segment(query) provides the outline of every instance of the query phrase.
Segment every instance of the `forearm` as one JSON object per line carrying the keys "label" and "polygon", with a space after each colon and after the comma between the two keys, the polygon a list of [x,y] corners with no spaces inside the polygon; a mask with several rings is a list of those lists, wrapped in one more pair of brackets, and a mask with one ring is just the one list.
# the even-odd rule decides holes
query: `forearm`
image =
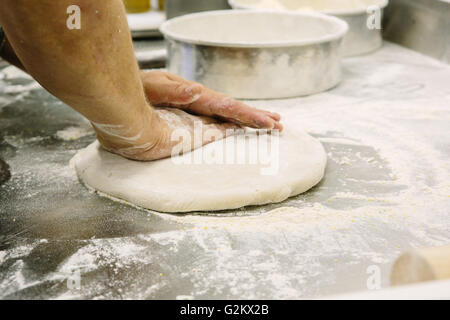
{"label": "forearm", "polygon": [[[6,61],[20,69],[26,72],[27,72],[25,68],[22,63],[17,56],[14,50],[9,42],[7,38],[5,38],[3,42],[4,43],[0,43],[0,58],[2,58]],[[140,74],[141,82],[146,76],[147,72],[143,70],[140,70]],[[145,89],[144,87],[144,91],[145,93]]]}
{"label": "forearm", "polygon": [[[88,0],[3,0],[0,15],[0,23],[6,32],[12,51],[16,53],[27,72],[50,92],[60,99],[74,108],[94,123],[120,125],[134,124],[136,118],[151,111],[146,101],[142,85],[123,6],[121,0],[96,1]],[[66,25],[67,15],[66,11],[69,6],[75,4],[81,8],[81,29],[69,30]]]}

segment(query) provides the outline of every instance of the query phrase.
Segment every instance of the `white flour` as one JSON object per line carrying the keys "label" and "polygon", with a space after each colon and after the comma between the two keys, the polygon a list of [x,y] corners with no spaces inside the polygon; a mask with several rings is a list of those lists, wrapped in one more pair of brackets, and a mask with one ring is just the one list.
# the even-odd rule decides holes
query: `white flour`
{"label": "white flour", "polygon": [[[79,268],[83,279],[92,279],[94,274],[108,271],[107,278],[85,283],[81,292],[57,294],[56,298],[157,298],[164,297],[186,299],[217,297],[255,299],[293,299],[356,290],[366,289],[367,267],[373,265],[380,266],[384,286],[388,285],[390,265],[400,253],[411,248],[449,244],[450,224],[450,153],[449,147],[450,99],[450,67],[446,65],[391,44],[385,44],[384,48],[373,55],[348,59],[344,63],[344,81],[335,89],[315,96],[286,100],[252,101],[248,104],[281,113],[286,123],[301,127],[318,138],[327,148],[329,166],[324,182],[311,192],[281,204],[209,215],[169,215],[150,212],[141,213],[153,219],[154,215],[179,227],[174,230],[112,238],[86,240],[86,245],[60,264],[55,272],[48,274],[44,280],[59,279],[72,268]],[[8,262],[17,259],[7,270],[9,276],[0,281],[0,297],[35,284],[23,278],[27,268],[22,261],[40,242],[36,241],[24,246],[0,252],[0,266],[6,266]],[[75,173],[69,168],[53,168],[49,163],[39,175],[51,175],[46,183],[56,183],[61,176],[71,183],[77,183]]]}
{"label": "white flour", "polygon": [[77,140],[83,137],[94,133],[93,129],[92,128],[87,126],[85,127],[75,127],[71,126],[61,130],[57,131],[55,135],[55,139],[66,141],[70,141]]}

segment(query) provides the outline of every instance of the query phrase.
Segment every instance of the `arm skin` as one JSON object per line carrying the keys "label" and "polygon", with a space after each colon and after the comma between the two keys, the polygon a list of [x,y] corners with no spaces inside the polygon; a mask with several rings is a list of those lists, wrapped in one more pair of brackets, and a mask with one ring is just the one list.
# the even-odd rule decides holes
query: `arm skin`
{"label": "arm skin", "polygon": [[[168,73],[156,72],[143,73],[139,69],[135,57],[123,3],[119,0],[97,1],[85,0],[1,0],[0,20],[8,39],[1,53],[11,63],[26,71],[51,93],[89,119],[97,133],[100,143],[108,150],[132,159],[143,160],[152,160],[170,156],[170,151],[175,143],[170,141],[170,134],[174,131],[173,123],[192,131],[195,119],[214,126],[221,131],[244,125],[258,128],[281,129],[278,115],[249,107],[218,93]],[[71,5],[78,5],[81,9],[81,30],[69,30],[66,25],[67,9]],[[167,110],[155,110],[148,101],[156,105],[175,105],[179,110],[169,110],[177,120],[170,125],[166,122]],[[198,118],[183,111],[203,115]],[[203,116],[214,117],[208,119]]]}

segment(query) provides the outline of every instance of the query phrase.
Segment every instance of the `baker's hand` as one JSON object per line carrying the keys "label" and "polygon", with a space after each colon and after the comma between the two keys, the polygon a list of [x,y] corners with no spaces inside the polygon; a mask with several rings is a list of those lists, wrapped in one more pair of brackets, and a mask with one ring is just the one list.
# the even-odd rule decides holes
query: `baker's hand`
{"label": "baker's hand", "polygon": [[168,108],[158,107],[152,108],[148,107],[146,112],[137,116],[134,123],[125,126],[92,124],[97,134],[98,140],[106,150],[132,160],[147,161],[161,159],[182,154],[214,141],[219,140],[231,135],[238,134],[241,130],[241,126],[230,122],[224,121],[210,117],[193,115],[176,108]]}
{"label": "baker's hand", "polygon": [[202,86],[166,72],[159,71],[141,72],[141,77],[147,98],[154,108],[148,106],[141,108],[141,113],[132,116],[132,122],[121,125],[113,125],[92,123],[97,135],[98,139],[104,148],[129,159],[145,161],[161,159],[189,151],[211,142],[239,132],[242,127],[246,126],[254,128],[282,130],[279,115],[274,113],[253,108]]}
{"label": "baker's hand", "polygon": [[283,128],[280,122],[280,117],[278,114],[254,108],[233,99],[225,95],[214,91],[205,87],[198,83],[192,82],[170,73],[161,71],[153,71],[145,72],[141,71],[141,77],[147,98],[152,105],[161,106],[168,106],[175,107],[193,114],[212,117],[231,122],[237,124],[254,128],[283,130]]}

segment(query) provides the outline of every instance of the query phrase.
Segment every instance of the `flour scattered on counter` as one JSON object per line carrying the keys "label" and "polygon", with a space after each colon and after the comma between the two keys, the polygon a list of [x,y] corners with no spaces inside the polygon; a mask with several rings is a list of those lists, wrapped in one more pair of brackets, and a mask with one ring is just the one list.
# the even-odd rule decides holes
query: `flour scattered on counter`
{"label": "flour scattered on counter", "polygon": [[0,75],[0,80],[7,79],[15,79],[20,78],[29,79],[33,79],[29,74],[16,67],[12,66],[8,66],[8,67],[2,69]]}
{"label": "flour scattered on counter", "polygon": [[7,86],[4,90],[5,93],[10,94],[18,93],[29,92],[33,90],[41,89],[42,87],[36,82],[32,82],[32,83],[25,85],[17,85]]}
{"label": "flour scattered on counter", "polygon": [[57,131],[54,137],[59,140],[66,141],[70,141],[77,140],[85,136],[93,134],[95,132],[91,129],[93,128],[85,127],[76,127],[72,126],[66,128],[62,130]]}
{"label": "flour scattered on counter", "polygon": [[2,264],[6,255],[6,252],[4,251],[0,251],[0,265]]}
{"label": "flour scattered on counter", "polygon": [[[448,234],[448,208],[450,192],[450,164],[445,146],[429,142],[442,134],[442,127],[430,126],[430,115],[439,115],[443,125],[449,117],[448,107],[450,102],[446,94],[433,94],[444,82],[446,71],[416,74],[405,65],[395,64],[395,72],[390,73],[378,68],[381,63],[371,65],[371,82],[374,78],[381,79],[373,89],[360,80],[345,80],[337,89],[340,94],[329,91],[316,96],[285,101],[251,102],[255,107],[268,107],[282,114],[286,126],[296,125],[306,129],[322,141],[329,155],[329,164],[324,183],[307,194],[274,207],[208,214],[198,213],[182,216],[153,213],[164,219],[179,223],[185,235],[176,246],[190,239],[217,264],[213,267],[207,268],[200,266],[189,275],[199,288],[231,288],[231,293],[241,292],[240,296],[265,298],[255,294],[261,287],[270,286],[277,299],[303,297],[303,282],[313,286],[332,282],[349,283],[353,281],[346,268],[360,265],[359,276],[364,278],[367,265],[373,264],[383,266],[383,276],[388,278],[389,264],[403,251],[416,247],[445,245],[449,243]],[[348,59],[345,66],[349,72],[356,72],[360,65],[353,62],[363,58]],[[254,247],[264,248],[264,255],[255,255]],[[340,102],[342,92],[349,95],[345,104]],[[345,265],[341,271],[330,271],[332,266]],[[403,86],[393,86],[394,78],[403,83]],[[413,92],[405,94],[407,88],[416,88]],[[419,100],[405,99],[405,95],[414,97]],[[379,53],[380,60],[390,58]],[[360,95],[360,86],[364,86],[364,95]],[[250,265],[254,273],[246,272]],[[270,277],[275,269],[277,277]],[[324,103],[318,105],[319,96]],[[257,270],[263,276],[256,277]],[[378,96],[382,90],[384,97]],[[291,261],[283,265],[285,259]]]}
{"label": "flour scattered on counter", "polygon": [[[2,212],[6,218],[11,210],[16,212],[10,219],[30,213],[29,220],[42,224],[32,227],[49,238],[43,249],[38,241],[27,240],[26,245],[18,243],[0,252],[0,297],[22,298],[28,293],[31,298],[146,299],[184,298],[189,299],[292,299],[316,297],[353,289],[366,289],[367,267],[374,265],[380,266],[383,287],[388,286],[391,263],[404,251],[419,247],[449,245],[450,164],[447,133],[450,114],[449,66],[386,42],[383,48],[372,55],[345,59],[343,65],[344,79],[335,89],[313,96],[286,100],[250,101],[250,105],[281,113],[286,126],[299,126],[321,140],[328,154],[328,168],[323,182],[310,192],[277,204],[222,212],[173,215],[137,210],[92,195],[78,185],[75,173],[66,163],[75,151],[61,148],[49,152],[39,144],[25,144],[7,135],[5,142],[15,142],[17,153],[9,162],[14,173],[10,184],[2,186],[4,193],[20,200]],[[81,271],[81,291],[67,291],[65,281],[70,270]],[[78,206],[83,206],[77,213],[70,216],[70,222],[94,222],[83,230],[76,223],[52,225],[51,231],[43,227],[51,221],[62,220]],[[44,260],[56,251],[67,254],[53,269],[43,274]],[[98,238],[79,239],[86,234],[94,233]],[[67,231],[61,238],[54,235],[58,230]],[[139,223],[128,222],[135,217],[140,218]],[[85,201],[93,207],[84,207]]]}
{"label": "flour scattered on counter", "polygon": [[328,143],[339,144],[347,145],[362,146],[362,144],[358,142],[351,139],[341,138],[328,138],[322,137],[324,138],[319,138],[320,141],[324,143]]}
{"label": "flour scattered on counter", "polygon": [[179,300],[193,300],[194,298],[193,296],[185,295],[179,295],[174,299]]}

